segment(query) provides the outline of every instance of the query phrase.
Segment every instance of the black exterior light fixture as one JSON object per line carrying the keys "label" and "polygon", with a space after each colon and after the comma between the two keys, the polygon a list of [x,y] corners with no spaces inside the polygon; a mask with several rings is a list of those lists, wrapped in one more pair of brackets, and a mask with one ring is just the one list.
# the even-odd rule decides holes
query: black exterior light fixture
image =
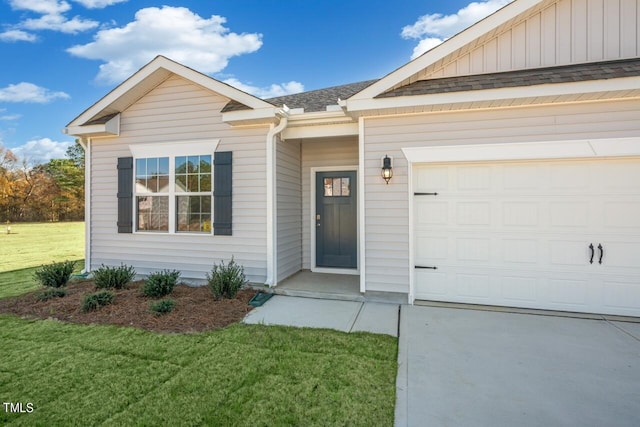
{"label": "black exterior light fixture", "polygon": [[386,184],[388,184],[393,175],[393,169],[391,163],[392,163],[392,159],[387,156],[389,155],[385,155],[383,159],[383,165],[381,171],[381,175],[384,180],[385,180]]}

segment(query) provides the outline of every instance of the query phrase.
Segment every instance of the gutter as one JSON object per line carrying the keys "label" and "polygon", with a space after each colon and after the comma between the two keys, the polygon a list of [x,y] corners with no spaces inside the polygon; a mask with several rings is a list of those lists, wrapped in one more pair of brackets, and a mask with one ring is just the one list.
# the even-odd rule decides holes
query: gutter
{"label": "gutter", "polygon": [[78,141],[85,152],[85,232],[85,266],[81,273],[86,273],[90,272],[91,260],[91,214],[90,216],[91,208],[90,202],[91,198],[91,138],[87,137],[79,137]]}
{"label": "gutter", "polygon": [[271,287],[277,286],[277,193],[276,188],[277,184],[276,167],[276,139],[281,132],[286,128],[289,120],[289,108],[283,104],[283,108],[276,111],[276,115],[280,120],[277,126],[271,125],[266,140],[266,169],[267,187],[266,191],[267,201],[267,222],[266,226],[267,230],[267,271],[265,284]]}

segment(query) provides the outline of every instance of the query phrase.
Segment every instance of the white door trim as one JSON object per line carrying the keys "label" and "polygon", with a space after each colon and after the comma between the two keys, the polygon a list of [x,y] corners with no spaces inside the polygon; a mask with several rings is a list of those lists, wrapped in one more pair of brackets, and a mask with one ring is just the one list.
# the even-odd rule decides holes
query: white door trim
{"label": "white door trim", "polygon": [[[311,205],[309,222],[310,238],[311,245],[310,252],[310,263],[312,272],[337,274],[360,275],[360,262],[356,269],[329,268],[316,266],[316,224],[315,220],[316,206],[316,172],[343,171],[355,172],[358,177],[358,166],[354,165],[347,166],[336,166],[314,167],[310,167],[310,203]],[[359,211],[356,216],[357,224],[357,255],[356,259],[360,260],[360,242]],[[361,186],[360,180],[356,179],[356,185],[357,197],[359,197]]]}

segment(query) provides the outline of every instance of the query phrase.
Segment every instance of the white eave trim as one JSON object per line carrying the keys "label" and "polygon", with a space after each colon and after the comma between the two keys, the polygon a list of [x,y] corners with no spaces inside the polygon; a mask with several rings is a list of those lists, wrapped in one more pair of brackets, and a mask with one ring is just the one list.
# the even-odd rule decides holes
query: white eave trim
{"label": "white eave trim", "polygon": [[405,107],[416,107],[428,105],[456,104],[514,99],[539,98],[552,96],[575,95],[606,92],[636,90],[640,89],[640,76],[611,79],[527,86],[443,93],[371,99],[350,99],[343,102],[349,112],[400,108]]}
{"label": "white eave trim", "polygon": [[229,124],[233,125],[254,124],[258,124],[262,123],[266,124],[270,124],[276,121],[277,114],[281,109],[272,105],[271,107],[225,112],[222,113],[222,121]]}
{"label": "white eave trim", "polygon": [[68,127],[75,127],[83,124],[90,120],[137,86],[156,71],[163,69],[170,73],[175,74],[223,96],[241,103],[253,109],[261,109],[270,107],[269,103],[249,94],[176,62],[162,56],[158,56],[142,68],[71,122]]}
{"label": "white eave trim", "polygon": [[380,80],[353,96],[350,100],[370,99],[386,91],[441,59],[470,43],[492,30],[542,2],[544,0],[518,0],[511,3],[456,35],[412,61],[389,74]]}
{"label": "white eave trim", "polygon": [[120,136],[120,123],[121,115],[117,114],[104,124],[99,124],[79,126],[70,126],[63,129],[64,134],[75,136],[95,137],[104,136]]}
{"label": "white eave trim", "polygon": [[409,162],[414,163],[476,162],[481,161],[533,160],[554,159],[587,158],[640,156],[640,136],[630,138],[616,138],[580,140],[568,140],[518,143],[484,144],[449,146],[438,146],[402,148],[403,153]]}

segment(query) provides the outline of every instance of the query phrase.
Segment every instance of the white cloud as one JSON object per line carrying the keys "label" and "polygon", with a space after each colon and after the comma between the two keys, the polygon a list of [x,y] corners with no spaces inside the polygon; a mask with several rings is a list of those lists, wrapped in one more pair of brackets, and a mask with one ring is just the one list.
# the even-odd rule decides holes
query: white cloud
{"label": "white cloud", "polygon": [[22,27],[31,30],[46,30],[57,31],[69,34],[75,34],[79,32],[86,31],[97,27],[100,24],[96,21],[81,18],[76,16],[71,19],[67,19],[65,16],[56,14],[50,14],[48,15],[44,15],[39,18],[34,18],[25,20],[19,25]]}
{"label": "white cloud", "polygon": [[260,98],[269,98],[282,96],[302,92],[304,91],[304,86],[301,82],[292,81],[285,83],[277,84],[273,84],[267,87],[258,87],[247,84],[245,84],[234,78],[225,79],[224,82],[236,88]]}
{"label": "white cloud", "polygon": [[415,23],[404,27],[401,34],[404,39],[420,39],[419,44],[414,48],[412,59],[417,57],[441,43],[445,40],[470,26],[511,2],[512,0],[483,0],[485,1],[472,2],[454,14],[449,15],[445,15],[438,13],[430,14],[419,17]]}
{"label": "white cloud", "polygon": [[[72,6],[66,1],[52,0],[10,0],[11,7],[15,10],[24,10],[42,15],[37,18],[28,18],[17,24],[17,28],[22,28],[30,30],[46,30],[57,31],[70,34],[75,34],[79,32],[95,28],[100,24],[98,22],[76,16],[69,20],[63,13],[70,11]],[[93,3],[101,1],[97,0]]]}
{"label": "white cloud", "polygon": [[66,1],[50,0],[10,0],[9,3],[14,10],[26,10],[37,13],[44,14],[60,14],[68,11],[72,8]]}
{"label": "white cloud", "polygon": [[87,8],[92,9],[98,9],[107,7],[119,3],[123,3],[129,0],[72,0],[77,3],[78,3]]}
{"label": "white cloud", "polygon": [[0,120],[3,121],[14,121],[19,119],[23,116],[19,114],[10,114],[6,115],[0,116]]}
{"label": "white cloud", "polygon": [[13,102],[36,103],[47,103],[57,98],[68,99],[69,95],[63,92],[53,92],[47,89],[31,83],[22,82],[17,84],[11,84],[4,88],[0,88],[0,102]]}
{"label": "white cloud", "polygon": [[100,30],[94,37],[94,41],[84,45],[77,45],[66,50],[71,54],[79,57],[104,61],[96,80],[112,83],[121,81],[128,77],[143,65],[159,54],[163,55],[206,73],[215,73],[225,68],[230,57],[256,51],[262,46],[261,34],[239,34],[231,32],[222,25],[227,21],[224,17],[213,15],[207,19],[203,18],[186,8],[163,6],[162,8],[152,7],[139,10],[135,16],[135,20],[122,27]]}
{"label": "white cloud", "polygon": [[74,143],[67,141],[60,142],[45,138],[34,140],[28,142],[20,146],[11,149],[15,155],[30,162],[39,163],[45,163],[52,159],[65,158],[66,149]]}
{"label": "white cloud", "polygon": [[30,42],[35,42],[37,39],[36,35],[20,30],[8,30],[0,34],[0,41],[9,42],[25,41]]}

